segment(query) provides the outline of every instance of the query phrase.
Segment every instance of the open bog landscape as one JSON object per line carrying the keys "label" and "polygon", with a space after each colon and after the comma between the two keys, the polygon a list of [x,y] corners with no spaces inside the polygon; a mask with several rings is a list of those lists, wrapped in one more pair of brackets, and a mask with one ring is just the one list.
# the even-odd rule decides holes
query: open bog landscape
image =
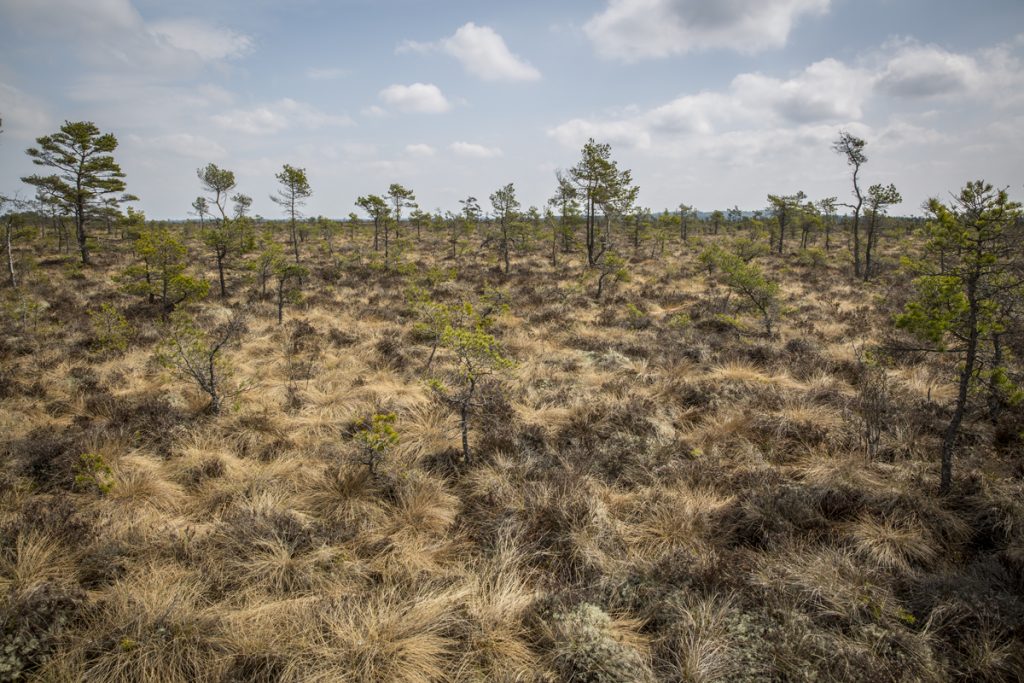
{"label": "open bog landscape", "polygon": [[[0,0],[0,276],[0,681],[244,682],[1024,681],[1024,224],[1020,132],[1024,9],[994,0],[970,18],[954,3],[906,3],[877,36],[847,35],[866,8],[829,0],[704,3],[658,0],[502,8],[485,3],[181,4]],[[581,72],[614,86],[595,96]]]}

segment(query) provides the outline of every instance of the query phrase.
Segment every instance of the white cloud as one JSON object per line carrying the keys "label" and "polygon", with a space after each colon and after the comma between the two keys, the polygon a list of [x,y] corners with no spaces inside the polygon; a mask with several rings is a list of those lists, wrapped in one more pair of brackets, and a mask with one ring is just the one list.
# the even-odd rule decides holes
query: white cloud
{"label": "white cloud", "polygon": [[220,144],[207,138],[187,133],[177,133],[145,138],[135,135],[129,136],[128,140],[144,150],[170,153],[182,156],[207,160],[218,160],[227,156],[227,150]]}
{"label": "white cloud", "polygon": [[33,139],[50,132],[51,119],[44,105],[33,97],[8,84],[0,83],[0,114],[3,120],[4,136],[0,138],[1,145],[4,137],[9,136],[22,140]]}
{"label": "white cloud", "polygon": [[212,120],[221,127],[252,135],[260,135],[271,134],[297,127],[316,129],[329,126],[343,126],[352,125],[351,119],[347,116],[328,114],[308,104],[302,103],[286,97],[275,102],[248,109],[236,109],[212,116]]}
{"label": "white cloud", "polygon": [[878,94],[902,100],[941,100],[947,106],[954,101],[972,99],[985,99],[996,107],[1010,107],[1024,102],[1024,63],[1019,55],[1021,46],[1019,39],[970,53],[956,53],[934,44],[923,44],[911,38],[890,40],[872,59],[875,72],[874,86]]}
{"label": "white cloud", "polygon": [[405,149],[406,153],[413,156],[428,157],[435,155],[436,151],[432,146],[420,143],[406,145]]}
{"label": "white cloud", "polygon": [[348,76],[350,72],[347,69],[331,67],[320,68],[312,67],[306,70],[305,75],[307,79],[316,81],[335,80]]}
{"label": "white cloud", "polygon": [[752,53],[785,46],[794,23],[803,15],[825,13],[829,8],[832,0],[721,0],[714,2],[703,0],[610,0],[604,11],[590,19],[584,26],[584,31],[601,56],[629,61],[663,57],[696,51],[720,48]]}
{"label": "white cloud", "polygon": [[590,137],[610,144],[645,149],[651,146],[651,134],[642,122],[634,120],[592,120],[577,118],[563,123],[549,130],[549,135],[566,147],[577,148]]}
{"label": "white cloud", "polygon": [[485,81],[535,81],[541,78],[540,72],[517,55],[511,52],[502,36],[489,26],[479,26],[472,22],[468,22],[456,30],[454,34],[435,43],[423,43],[412,41],[407,41],[399,45],[397,52],[425,52],[439,50],[457,59],[468,73]]}
{"label": "white cloud", "polygon": [[551,129],[548,134],[564,145],[574,148],[590,137],[633,148],[646,149],[668,140],[693,137],[725,136],[743,130],[775,130],[795,125],[834,124],[860,120],[863,115],[863,107],[870,93],[872,78],[866,71],[849,67],[832,58],[815,63],[787,80],[756,73],[740,74],[734,78],[728,89],[720,92],[708,91],[682,96],[649,110],[605,119],[573,119]]}
{"label": "white cloud", "polygon": [[159,21],[148,24],[149,32],[165,40],[173,47],[197,53],[204,61],[214,61],[239,57],[251,51],[253,47],[253,40],[248,36],[226,29],[212,26],[196,19]]}
{"label": "white cloud", "polygon": [[449,146],[452,152],[459,156],[467,158],[484,159],[496,158],[502,156],[503,153],[501,149],[496,147],[489,147],[478,144],[459,141]]}
{"label": "white cloud", "polygon": [[859,119],[863,116],[862,107],[870,92],[871,75],[863,70],[849,67],[832,58],[813,63],[793,79],[782,80],[757,74],[743,74],[733,80],[731,88],[735,98],[741,102],[745,110],[750,111],[756,108],[758,102],[766,104],[779,117],[796,122],[814,122]]}
{"label": "white cloud", "polygon": [[8,0],[0,4],[0,21],[8,22],[24,32],[34,34],[41,40],[56,41],[62,46],[70,46],[81,59],[96,66],[143,74],[150,80],[159,77],[180,80],[185,73],[199,69],[204,65],[242,56],[250,52],[254,44],[251,37],[229,29],[215,26],[199,18],[184,18],[146,22],[130,0]]}
{"label": "white cloud", "polygon": [[137,28],[144,22],[130,0],[5,0],[0,9],[17,21],[19,26],[26,27],[51,34],[61,33],[72,34],[76,31],[85,34],[89,34],[113,30],[129,30]]}
{"label": "white cloud", "polygon": [[903,47],[890,59],[878,82],[879,89],[887,94],[902,97],[928,97],[966,91],[979,81],[979,70],[976,61],[968,56],[949,52],[937,46],[912,44]]}
{"label": "white cloud", "polygon": [[372,118],[385,118],[389,116],[389,114],[387,110],[377,105],[371,105],[363,108],[361,111],[362,115]]}
{"label": "white cloud", "polygon": [[443,113],[450,109],[451,105],[436,85],[416,82],[410,85],[394,84],[380,91],[379,96],[386,103],[396,107],[403,111],[419,113]]}

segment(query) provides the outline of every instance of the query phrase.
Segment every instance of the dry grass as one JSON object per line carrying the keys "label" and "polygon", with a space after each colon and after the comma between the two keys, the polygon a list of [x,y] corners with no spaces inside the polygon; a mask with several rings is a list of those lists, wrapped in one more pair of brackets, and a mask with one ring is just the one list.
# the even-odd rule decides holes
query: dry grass
{"label": "dry grass", "polygon": [[933,565],[939,556],[939,548],[920,524],[911,519],[876,519],[865,517],[855,523],[849,532],[853,546],[868,560],[880,568],[908,572],[920,568],[927,568]]}
{"label": "dry grass", "polygon": [[[427,237],[408,254],[416,273],[386,274],[346,240],[342,266],[310,246],[303,302],[288,305],[280,327],[271,301],[256,302],[241,341],[226,352],[236,380],[250,386],[212,417],[202,394],[153,362],[160,315],[111,284],[131,256],[117,240],[82,280],[51,263],[29,278],[26,291],[50,301],[37,334],[0,324],[0,631],[5,639],[0,674],[41,681],[413,681],[872,681],[1013,680],[1020,677],[1024,607],[1024,496],[1010,432],[970,420],[957,461],[957,486],[950,498],[936,498],[936,454],[952,389],[948,367],[936,358],[896,359],[889,368],[892,408],[875,462],[865,460],[856,412],[862,350],[886,331],[890,313],[867,304],[878,289],[844,277],[836,250],[829,265],[812,274],[773,254],[758,260],[782,284],[789,309],[775,338],[758,336],[756,321],[741,313],[737,330],[711,296],[694,246],[672,243],[664,261],[633,260],[633,279],[594,303],[579,258],[518,257],[508,278],[468,253],[455,280],[431,285],[426,269],[439,264],[445,246]],[[414,283],[451,305],[498,288],[511,310],[497,315],[491,330],[517,365],[482,394],[469,424],[473,464],[459,462],[459,415],[433,395],[423,369],[431,348],[420,342],[404,292]],[[137,332],[122,356],[97,349],[84,313],[102,300],[125,312]],[[373,474],[359,459],[356,421],[376,412],[394,412],[398,439]],[[246,298],[240,271],[231,271],[232,298],[191,306],[201,320],[222,320]],[[82,453],[98,455],[109,472],[108,492],[80,478]],[[432,370],[444,375],[452,358],[442,350]]]}

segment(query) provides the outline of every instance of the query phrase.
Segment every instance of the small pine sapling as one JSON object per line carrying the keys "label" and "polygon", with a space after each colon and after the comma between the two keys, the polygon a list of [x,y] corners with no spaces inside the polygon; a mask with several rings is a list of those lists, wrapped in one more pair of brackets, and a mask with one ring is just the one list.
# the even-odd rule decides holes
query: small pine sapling
{"label": "small pine sapling", "polygon": [[207,410],[214,415],[220,412],[224,399],[241,393],[246,387],[231,383],[231,370],[223,352],[226,348],[241,337],[245,329],[245,313],[237,309],[227,322],[210,330],[200,328],[192,317],[182,311],[174,312],[164,330],[164,336],[158,347],[156,358],[164,366],[177,372],[182,377],[192,381],[211,399]]}
{"label": "small pine sapling", "polygon": [[479,314],[475,312],[471,304],[464,302],[459,313],[460,323],[447,325],[441,337],[441,345],[451,353],[453,366],[448,383],[435,379],[430,380],[429,385],[440,400],[459,412],[463,462],[469,465],[472,461],[469,443],[469,421],[475,411],[479,408],[478,391],[482,383],[497,374],[515,367],[514,361],[504,355],[503,351],[494,336],[487,332]]}
{"label": "small pine sapling", "polygon": [[358,458],[360,463],[366,466],[371,476],[376,476],[378,467],[388,454],[399,442],[399,435],[394,426],[397,416],[393,413],[374,413],[371,417],[360,420],[354,438],[359,446]]}

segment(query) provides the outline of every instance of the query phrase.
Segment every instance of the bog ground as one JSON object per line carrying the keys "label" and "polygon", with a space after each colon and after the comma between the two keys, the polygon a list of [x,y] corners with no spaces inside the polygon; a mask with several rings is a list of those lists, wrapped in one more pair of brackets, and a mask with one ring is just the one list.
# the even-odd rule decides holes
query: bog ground
{"label": "bog ground", "polygon": [[[833,247],[750,256],[760,275],[779,286],[773,328],[709,252],[744,253],[749,228],[697,220],[687,242],[670,235],[627,249],[595,299],[598,273],[576,249],[515,245],[508,275],[500,254],[468,238],[451,259],[446,232],[402,226],[402,252],[388,265],[373,249],[372,225],[358,222],[326,240],[309,226],[300,237],[303,270],[261,286],[255,250],[227,260],[225,297],[219,297],[214,252],[180,224],[168,228],[189,250],[182,274],[214,284],[207,298],[175,307],[190,310],[190,328],[137,288],[138,242],[98,230],[91,267],[56,252],[55,236],[23,241],[16,248],[21,284],[5,291],[0,356],[2,679],[53,681],[872,681],[1018,681],[1024,666],[1024,518],[1019,407],[1008,404],[994,421],[985,416],[986,391],[976,388],[958,445],[951,491],[939,496],[939,454],[956,396],[957,358],[901,347],[893,321],[913,292],[897,256],[922,253],[921,223],[891,228],[872,281],[853,277],[843,231]],[[216,362],[223,403],[215,414],[208,393],[174,362],[174,344],[208,345],[230,322],[234,328]],[[463,451],[459,397],[469,376],[478,381],[467,409],[468,461]],[[286,250],[287,224],[266,226]],[[480,337],[454,338],[459,325]]]}

